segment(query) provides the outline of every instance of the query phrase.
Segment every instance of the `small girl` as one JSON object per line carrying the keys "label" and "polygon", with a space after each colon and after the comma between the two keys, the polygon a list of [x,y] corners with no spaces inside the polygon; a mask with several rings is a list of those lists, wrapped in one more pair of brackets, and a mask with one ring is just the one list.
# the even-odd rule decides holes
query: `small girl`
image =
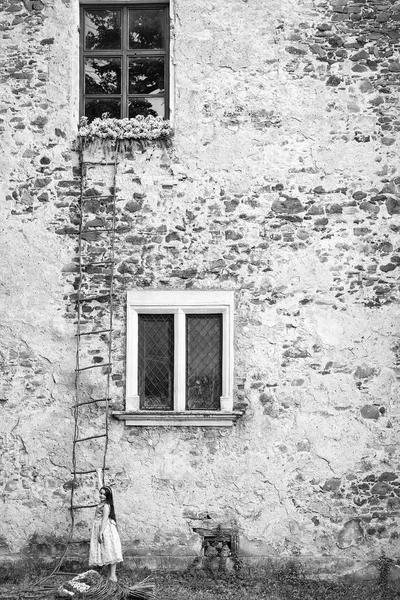
{"label": "small girl", "polygon": [[114,508],[112,491],[110,487],[102,485],[102,469],[97,470],[99,486],[100,503],[96,507],[90,543],[89,566],[108,566],[108,579],[113,582],[117,582],[116,571],[116,564],[123,561],[120,539],[116,524],[116,518]]}

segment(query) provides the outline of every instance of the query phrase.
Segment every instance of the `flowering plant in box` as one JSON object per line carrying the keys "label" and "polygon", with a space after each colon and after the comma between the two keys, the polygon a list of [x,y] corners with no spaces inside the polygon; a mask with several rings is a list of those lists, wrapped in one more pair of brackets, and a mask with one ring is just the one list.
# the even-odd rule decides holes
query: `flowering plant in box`
{"label": "flowering plant in box", "polygon": [[150,115],[146,116],[139,115],[133,118],[118,119],[109,117],[108,113],[104,113],[101,118],[96,118],[89,123],[88,117],[82,117],[80,121],[78,132],[78,138],[83,142],[90,142],[98,139],[115,141],[120,140],[153,140],[166,139],[170,137],[172,133],[172,129],[170,123],[159,116],[155,117]]}

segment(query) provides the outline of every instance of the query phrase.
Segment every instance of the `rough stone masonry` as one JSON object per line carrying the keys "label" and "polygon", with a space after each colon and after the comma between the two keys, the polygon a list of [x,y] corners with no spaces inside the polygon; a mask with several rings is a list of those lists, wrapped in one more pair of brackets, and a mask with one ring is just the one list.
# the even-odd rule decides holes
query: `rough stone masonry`
{"label": "rough stone masonry", "polygon": [[[110,425],[109,467],[116,492],[118,521],[127,562],[154,567],[183,567],[201,556],[203,540],[197,531],[210,521],[236,532],[239,556],[250,564],[279,564],[296,559],[311,573],[330,574],[356,571],[383,554],[397,561],[400,549],[399,360],[400,173],[399,169],[400,3],[394,0],[200,0],[175,0],[171,6],[173,119],[174,137],[169,145],[134,146],[121,154],[117,180],[116,313],[113,347],[113,408],[123,410],[125,387],[125,302],[128,289],[235,291],[235,402],[244,413],[233,428],[134,428],[113,420]],[[57,557],[68,535],[74,403],[77,263],[76,232],[81,176],[75,142],[78,122],[79,0],[2,0],[0,13],[2,106],[1,289],[1,367],[0,422],[1,562]],[[110,190],[113,169],[94,165],[88,173],[93,197]],[[76,519],[76,557],[84,561],[91,516],[82,511]],[[86,435],[92,435],[102,417],[102,406],[86,408]],[[105,361],[106,340],[87,347],[87,358],[94,363]],[[91,280],[94,293],[107,285],[108,269],[98,268]],[[83,479],[76,484],[84,501],[95,498],[94,483]],[[105,312],[100,302],[87,309],[86,319],[100,325]],[[102,255],[101,239],[95,235],[88,242],[90,255]],[[84,380],[89,398],[95,394],[98,382],[93,372]],[[101,145],[86,151],[93,161],[107,153]],[[92,218],[101,218],[107,207],[95,205]]]}

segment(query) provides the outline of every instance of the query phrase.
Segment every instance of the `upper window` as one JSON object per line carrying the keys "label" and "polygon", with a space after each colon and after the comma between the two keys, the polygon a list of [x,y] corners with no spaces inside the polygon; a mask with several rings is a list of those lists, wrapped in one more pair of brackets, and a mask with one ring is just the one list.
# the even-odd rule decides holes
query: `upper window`
{"label": "upper window", "polygon": [[168,96],[169,66],[169,25],[168,4],[147,3],[111,4],[107,6],[100,4],[82,5],[81,10],[81,113],[91,120],[106,113],[115,118],[132,118],[139,115],[161,116],[165,118],[169,117]]}
{"label": "upper window", "polygon": [[[130,424],[152,424],[158,420],[159,424],[165,424],[166,417],[175,424],[213,424],[223,425],[233,422],[223,415],[213,423],[211,417],[233,412],[233,292],[215,291],[128,291],[127,323],[126,400],[126,411],[118,416]],[[176,415],[182,420],[178,423]]]}

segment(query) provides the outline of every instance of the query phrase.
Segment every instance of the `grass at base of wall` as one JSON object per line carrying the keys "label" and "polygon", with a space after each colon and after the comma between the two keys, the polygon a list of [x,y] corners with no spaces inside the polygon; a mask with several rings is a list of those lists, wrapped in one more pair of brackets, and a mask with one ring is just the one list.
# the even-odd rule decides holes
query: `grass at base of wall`
{"label": "grass at base of wall", "polygon": [[[382,582],[315,581],[308,580],[294,571],[279,572],[272,578],[259,573],[252,574],[219,572],[215,573],[202,570],[193,570],[174,572],[153,572],[146,570],[131,570],[121,567],[118,572],[121,583],[132,585],[150,575],[156,583],[156,596],[158,600],[330,600],[400,600],[400,583]],[[26,564],[23,570],[9,569],[8,574],[0,569],[0,599],[6,594],[17,594],[18,590],[29,590],[32,585],[47,574],[45,564],[40,567]],[[55,588],[70,577],[52,577],[50,584]],[[53,600],[47,594],[47,600]],[[85,568],[78,571],[83,572]]]}
{"label": "grass at base of wall", "polygon": [[228,600],[393,600],[400,599],[400,585],[388,584],[384,585],[370,582],[357,583],[326,581],[312,581],[302,578],[279,577],[267,578],[259,575],[211,574],[200,572],[188,572],[157,574],[155,579],[160,600]]}

